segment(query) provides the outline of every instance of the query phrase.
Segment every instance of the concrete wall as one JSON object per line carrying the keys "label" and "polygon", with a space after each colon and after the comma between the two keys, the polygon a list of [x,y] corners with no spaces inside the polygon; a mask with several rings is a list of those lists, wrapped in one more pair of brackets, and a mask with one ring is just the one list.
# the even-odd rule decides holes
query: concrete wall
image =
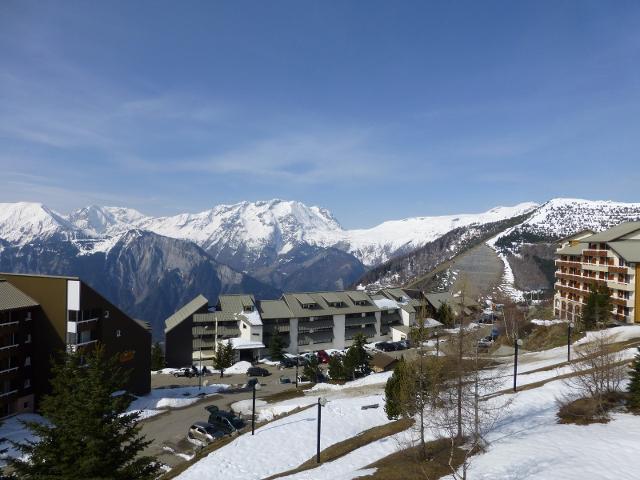
{"label": "concrete wall", "polygon": [[290,336],[289,347],[287,348],[287,352],[295,355],[298,351],[298,318],[291,318],[290,321],[290,330],[289,334]]}
{"label": "concrete wall", "polygon": [[333,344],[333,348],[341,350],[345,348],[345,315],[333,315],[333,323],[334,321],[333,330],[333,337],[334,335]]}

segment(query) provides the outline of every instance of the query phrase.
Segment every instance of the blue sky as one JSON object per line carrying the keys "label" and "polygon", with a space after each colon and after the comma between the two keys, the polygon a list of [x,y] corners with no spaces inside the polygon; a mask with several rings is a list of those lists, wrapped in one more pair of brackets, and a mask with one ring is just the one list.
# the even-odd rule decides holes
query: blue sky
{"label": "blue sky", "polygon": [[482,2],[295,1],[161,2],[38,2],[7,0],[0,2],[0,201],[40,201],[64,213],[87,204],[126,205],[154,215],[203,210],[220,203],[277,198],[293,199],[329,208],[345,227],[366,227],[387,219],[419,215],[471,212],[524,201],[542,201],[558,196],[637,201],[640,177],[640,3],[620,1]]}

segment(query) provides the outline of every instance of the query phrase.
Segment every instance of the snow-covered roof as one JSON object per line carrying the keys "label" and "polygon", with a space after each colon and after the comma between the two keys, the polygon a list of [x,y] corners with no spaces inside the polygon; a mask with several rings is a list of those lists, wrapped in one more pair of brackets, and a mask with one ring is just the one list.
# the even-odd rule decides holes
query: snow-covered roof
{"label": "snow-covered roof", "polygon": [[234,350],[252,349],[261,348],[265,348],[265,346],[262,342],[258,342],[244,339],[239,337],[235,337],[237,338],[232,338],[227,340],[223,340],[221,343],[227,344],[230,341]]}
{"label": "snow-covered roof", "polygon": [[400,308],[397,302],[391,299],[385,298],[379,298],[373,300],[376,306],[382,310],[387,310],[396,309]]}
{"label": "snow-covered roof", "polygon": [[254,326],[262,326],[263,324],[262,320],[258,311],[254,310],[255,311],[247,312],[243,312],[239,314],[240,319],[245,320],[251,325]]}

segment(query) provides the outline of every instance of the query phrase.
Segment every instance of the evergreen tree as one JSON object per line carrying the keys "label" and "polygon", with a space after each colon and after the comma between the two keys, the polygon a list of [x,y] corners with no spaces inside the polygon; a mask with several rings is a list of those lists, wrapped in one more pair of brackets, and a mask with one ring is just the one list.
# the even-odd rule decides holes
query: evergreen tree
{"label": "evergreen tree", "polygon": [[317,383],[319,378],[320,370],[319,362],[316,356],[314,354],[306,363],[303,369],[303,375],[313,382]]}
{"label": "evergreen tree", "polygon": [[585,305],[582,311],[582,320],[586,329],[595,329],[608,322],[610,318],[612,306],[611,297],[609,288],[605,285],[597,286],[595,283],[590,286],[590,292],[587,296]]}
{"label": "evergreen tree", "polygon": [[441,322],[445,327],[450,328],[454,326],[454,322],[455,318],[453,311],[448,303],[441,303],[436,312],[437,320]]}
{"label": "evergreen tree", "polygon": [[282,360],[284,357],[284,341],[277,328],[273,335],[271,338],[269,345],[269,351],[271,360]]}
{"label": "evergreen tree", "polygon": [[368,367],[368,358],[366,350],[364,346],[366,343],[366,338],[361,332],[353,338],[353,343],[349,348],[346,353],[343,363],[345,374],[345,376],[355,379],[356,372],[361,371],[365,371]]}
{"label": "evergreen tree", "polygon": [[219,342],[216,349],[213,361],[214,368],[220,371],[221,378],[225,377],[224,376],[224,370],[232,366],[234,362],[234,357],[233,346],[229,340],[226,344]]}
{"label": "evergreen tree", "polygon": [[417,391],[416,390],[418,383],[412,366],[405,361],[404,357],[401,357],[395,367],[392,375],[387,382],[385,388],[385,412],[389,419],[396,419],[402,417],[412,417],[416,412],[416,406],[415,399]]}
{"label": "evergreen tree", "polygon": [[25,460],[11,458],[9,462],[19,479],[58,480],[102,479],[117,480],[152,479],[158,476],[159,467],[151,457],[140,456],[141,452],[151,443],[142,437],[138,423],[140,412],[126,413],[132,397],[127,394],[113,395],[124,388],[126,376],[116,357],[110,359],[106,358],[103,347],[99,346],[85,358],[79,353],[66,353],[53,363],[51,384],[52,393],[43,397],[40,410],[50,423],[25,422],[27,426],[38,440],[16,445]]}
{"label": "evergreen tree", "polygon": [[630,380],[627,388],[628,394],[629,392],[628,406],[631,410],[640,411],[640,347],[638,347],[638,352],[635,357],[631,367],[630,376]]}
{"label": "evergreen tree", "polygon": [[329,360],[328,369],[329,376],[333,380],[342,380],[346,379],[345,369],[343,363],[342,358],[338,355],[332,355]]}
{"label": "evergreen tree", "polygon": [[151,370],[155,371],[163,369],[165,366],[165,361],[163,351],[158,341],[152,346],[151,357]]}

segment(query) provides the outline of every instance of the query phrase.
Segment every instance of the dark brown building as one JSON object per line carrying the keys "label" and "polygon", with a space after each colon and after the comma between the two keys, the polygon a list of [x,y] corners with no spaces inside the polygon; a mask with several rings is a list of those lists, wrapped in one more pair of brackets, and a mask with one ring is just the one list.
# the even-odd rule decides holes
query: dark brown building
{"label": "dark brown building", "polygon": [[33,307],[31,329],[33,353],[32,363],[36,366],[31,381],[36,399],[49,390],[50,365],[52,356],[61,351],[90,351],[99,341],[105,348],[108,356],[118,355],[122,364],[128,371],[129,376],[127,389],[136,394],[144,394],[150,392],[150,366],[151,332],[147,325],[131,318],[78,278],[36,275],[7,274],[1,273],[0,277],[35,303]]}
{"label": "dark brown building", "polygon": [[165,359],[167,367],[183,367],[192,365],[194,361],[192,354],[193,331],[193,318],[195,314],[200,314],[207,313],[209,309],[208,305],[208,301],[203,295],[199,295],[165,320]]}
{"label": "dark brown building", "polygon": [[0,280],[0,418],[11,414],[34,411],[34,377],[33,373],[34,347],[33,325],[43,317],[38,303],[6,281]]}

